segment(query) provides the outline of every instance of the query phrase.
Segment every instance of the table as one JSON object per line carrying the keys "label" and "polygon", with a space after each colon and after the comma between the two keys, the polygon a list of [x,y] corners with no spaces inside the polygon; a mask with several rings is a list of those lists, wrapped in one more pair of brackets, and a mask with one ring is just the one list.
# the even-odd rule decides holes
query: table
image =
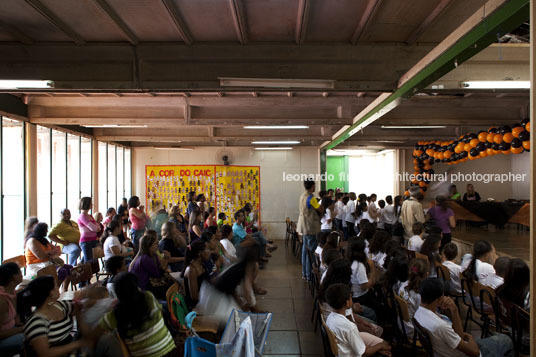
{"label": "table", "polygon": [[501,227],[508,223],[514,223],[521,224],[526,226],[530,226],[529,217],[530,207],[528,203],[522,202],[493,202],[487,201],[483,202],[467,201],[451,201],[450,206],[453,210],[457,220],[464,220],[469,221],[484,222]]}

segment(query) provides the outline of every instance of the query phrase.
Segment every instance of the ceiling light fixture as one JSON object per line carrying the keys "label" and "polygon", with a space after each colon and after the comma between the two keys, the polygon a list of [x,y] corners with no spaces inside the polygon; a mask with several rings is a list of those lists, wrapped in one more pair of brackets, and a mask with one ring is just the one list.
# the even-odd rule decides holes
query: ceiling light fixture
{"label": "ceiling light fixture", "polygon": [[252,144],[265,145],[277,145],[281,144],[282,145],[299,144],[301,142],[297,141],[254,141],[250,143]]}
{"label": "ceiling light fixture", "polygon": [[442,129],[446,128],[446,126],[438,125],[418,125],[410,126],[412,125],[404,126],[395,126],[387,125],[383,125],[382,124],[381,129]]}
{"label": "ceiling light fixture", "polygon": [[298,125],[278,126],[276,125],[272,126],[263,126],[259,125],[257,126],[245,126],[242,128],[247,129],[257,129],[261,130],[284,129],[309,129],[309,126],[305,125]]}
{"label": "ceiling light fixture", "polygon": [[220,86],[225,87],[255,87],[278,88],[303,88],[326,89],[334,89],[335,80],[315,79],[280,79],[258,78],[240,78],[218,77],[220,81]]}
{"label": "ceiling light fixture", "polygon": [[83,127],[90,128],[145,128],[148,126],[146,125],[124,125],[111,124],[107,125],[82,125]]}
{"label": "ceiling light fixture", "polygon": [[3,89],[41,89],[54,88],[54,82],[49,80],[0,80],[0,88]]}
{"label": "ceiling light fixture", "polygon": [[292,147],[264,147],[266,148],[258,147],[260,148],[255,148],[255,150],[262,151],[268,151],[285,150],[292,150]]}
{"label": "ceiling light fixture", "polygon": [[154,149],[159,150],[177,150],[186,151],[190,151],[194,150],[193,148],[179,147],[171,147],[155,146]]}
{"label": "ceiling light fixture", "polygon": [[460,82],[460,87],[466,89],[530,89],[530,81],[521,81],[508,80],[504,81],[468,81]]}

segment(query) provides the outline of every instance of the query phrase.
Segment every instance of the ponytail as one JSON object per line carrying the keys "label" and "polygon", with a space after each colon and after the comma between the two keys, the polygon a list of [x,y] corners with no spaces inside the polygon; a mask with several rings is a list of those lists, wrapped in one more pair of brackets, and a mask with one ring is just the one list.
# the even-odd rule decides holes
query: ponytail
{"label": "ponytail", "polygon": [[51,291],[55,288],[55,279],[51,276],[41,276],[32,280],[24,290],[17,294],[17,311],[22,321],[25,322],[31,314],[33,307],[39,308],[43,305],[49,296]]}
{"label": "ponytail", "polygon": [[187,268],[191,263],[191,262],[199,257],[201,253],[205,250],[206,246],[205,242],[201,240],[197,240],[192,243],[188,246],[187,247],[185,255],[185,261],[183,270],[181,275],[184,279],[184,275]]}
{"label": "ponytail", "polygon": [[476,260],[481,258],[488,253],[492,251],[492,245],[488,241],[484,240],[480,240],[475,242],[473,248],[473,253],[470,264],[467,268],[462,274],[472,283],[473,280],[477,281],[478,279],[476,272]]}
{"label": "ponytail", "polygon": [[429,270],[428,264],[425,260],[421,259],[413,259],[409,265],[409,281],[406,289],[408,292],[412,290],[418,293],[422,282],[426,277]]}
{"label": "ponytail", "polygon": [[104,244],[107,238],[112,235],[113,231],[118,228],[120,227],[120,222],[116,220],[111,220],[105,229],[100,241],[101,244]]}

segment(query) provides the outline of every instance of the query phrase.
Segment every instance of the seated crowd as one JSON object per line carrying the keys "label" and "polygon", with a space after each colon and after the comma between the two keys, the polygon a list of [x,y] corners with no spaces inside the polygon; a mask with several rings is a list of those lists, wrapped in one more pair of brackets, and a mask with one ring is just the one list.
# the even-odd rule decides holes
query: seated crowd
{"label": "seated crowd", "polygon": [[[300,201],[300,214],[296,230],[303,237],[302,256],[302,277],[317,287],[318,307],[326,327],[335,337],[339,356],[392,355],[396,345],[398,355],[407,355],[399,349],[406,342],[411,349],[413,341],[418,335],[414,322],[431,337],[434,356],[514,356],[514,346],[509,329],[486,330],[480,339],[474,338],[462,324],[459,298],[468,307],[470,302],[468,289],[479,282],[499,302],[492,306],[482,303],[492,316],[498,306],[516,305],[528,311],[530,270],[523,260],[497,256],[494,246],[486,240],[475,241],[472,254],[459,257],[457,244],[451,242],[450,229],[456,226],[446,198],[438,197],[435,208],[427,213],[422,209],[420,192],[413,190],[410,198],[388,196],[376,205],[376,195],[355,194],[330,191],[320,193],[320,198],[314,197],[314,181],[305,181],[305,190]],[[433,217],[444,219],[448,226],[439,227],[439,221]],[[462,291],[461,279],[466,282],[466,289]],[[473,296],[476,301],[480,304],[479,296]],[[406,229],[411,222],[411,233]]]}
{"label": "seated crowd", "polygon": [[[136,196],[122,202],[118,208],[109,208],[104,216],[98,212],[91,215],[92,199],[86,196],[80,200],[80,214],[77,221],[71,220],[71,212],[67,209],[61,210],[61,220],[49,231],[48,225],[34,217],[27,218],[24,242],[24,256],[7,259],[0,267],[0,355],[53,356],[78,355],[113,356],[129,355],[140,356],[178,356],[183,347],[176,336],[185,333],[184,314],[194,309],[200,314],[211,316],[221,312],[214,308],[216,301],[227,300],[225,320],[233,306],[244,311],[262,312],[257,308],[255,295],[268,293],[256,283],[257,272],[265,266],[277,246],[265,237],[265,233],[258,221],[258,215],[250,204],[235,213],[233,226],[226,224],[227,216],[206,205],[204,196],[191,192],[186,212],[181,213],[178,206],[170,207],[169,211],[159,204],[149,216]],[[99,258],[103,264],[101,275],[107,275],[105,280],[92,279],[79,281],[80,267],[99,266]],[[184,302],[181,314],[168,304],[171,291],[172,297]]]}

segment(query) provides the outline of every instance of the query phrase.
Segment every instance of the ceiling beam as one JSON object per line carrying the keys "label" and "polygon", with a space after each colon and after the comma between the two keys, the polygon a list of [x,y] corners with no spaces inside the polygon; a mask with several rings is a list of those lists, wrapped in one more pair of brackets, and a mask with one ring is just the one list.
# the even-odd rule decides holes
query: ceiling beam
{"label": "ceiling beam", "polygon": [[18,41],[26,45],[28,45],[33,44],[33,40],[18,29],[17,28],[2,21],[0,21],[0,29],[3,29]]}
{"label": "ceiling beam", "polygon": [[310,10],[310,0],[301,0],[299,1],[295,35],[295,40],[296,44],[300,45],[304,43],[306,37],[306,33],[307,29]]}
{"label": "ceiling beam", "polygon": [[298,138],[285,136],[269,137],[263,136],[216,136],[212,137],[204,136],[174,136],[152,135],[131,135],[133,134],[126,135],[112,134],[108,135],[104,134],[105,135],[94,135],[95,139],[99,141],[126,141],[149,142],[208,142],[220,140],[230,141],[244,141],[248,142],[255,141],[269,141],[292,140],[303,142],[310,141],[319,141],[326,140],[326,137],[318,136],[302,136]]}
{"label": "ceiling beam", "polygon": [[91,117],[81,118],[63,117],[65,118],[53,117],[30,117],[30,122],[36,124],[74,125],[84,126],[87,125],[138,125],[161,126],[168,126],[179,127],[188,123],[182,118],[159,118],[155,117],[151,118],[112,118],[114,117],[97,118]]}
{"label": "ceiling beam", "polygon": [[126,38],[132,45],[136,45],[139,43],[139,39],[137,37],[133,32],[112,7],[104,0],[92,0],[92,3],[107,16],[113,26],[117,28]]}
{"label": "ceiling beam", "polygon": [[39,0],[24,0],[52,24],[61,31],[67,36],[74,42],[78,45],[85,44],[86,41],[77,33],[49,9]]}
{"label": "ceiling beam", "polygon": [[248,43],[247,30],[247,25],[245,15],[241,7],[241,0],[229,0],[230,9],[232,14],[236,32],[240,42],[243,45]]}
{"label": "ceiling beam", "polygon": [[183,40],[187,45],[192,45],[193,41],[191,34],[181,14],[174,1],[175,0],[162,0],[162,1],[179,32]]}
{"label": "ceiling beam", "polygon": [[351,41],[352,45],[356,45],[365,31],[375,13],[380,5],[382,0],[368,0],[364,11],[360,18],[357,26],[352,36]]}
{"label": "ceiling beam", "polygon": [[430,28],[430,27],[439,17],[455,0],[441,0],[440,2],[412,34],[411,34],[406,42],[409,45],[413,45],[420,37],[424,32]]}
{"label": "ceiling beam", "polygon": [[[394,93],[383,93],[375,101],[356,116],[353,125],[340,135],[334,136],[332,141],[322,146],[322,150],[328,150],[343,142],[368,125],[377,120],[400,104],[403,99],[410,97],[458,66],[495,41],[498,33],[507,33],[529,18],[529,0],[489,0],[484,7],[480,9],[467,20],[403,76],[399,82],[399,87]],[[487,13],[487,17],[482,17],[483,13]]]}

